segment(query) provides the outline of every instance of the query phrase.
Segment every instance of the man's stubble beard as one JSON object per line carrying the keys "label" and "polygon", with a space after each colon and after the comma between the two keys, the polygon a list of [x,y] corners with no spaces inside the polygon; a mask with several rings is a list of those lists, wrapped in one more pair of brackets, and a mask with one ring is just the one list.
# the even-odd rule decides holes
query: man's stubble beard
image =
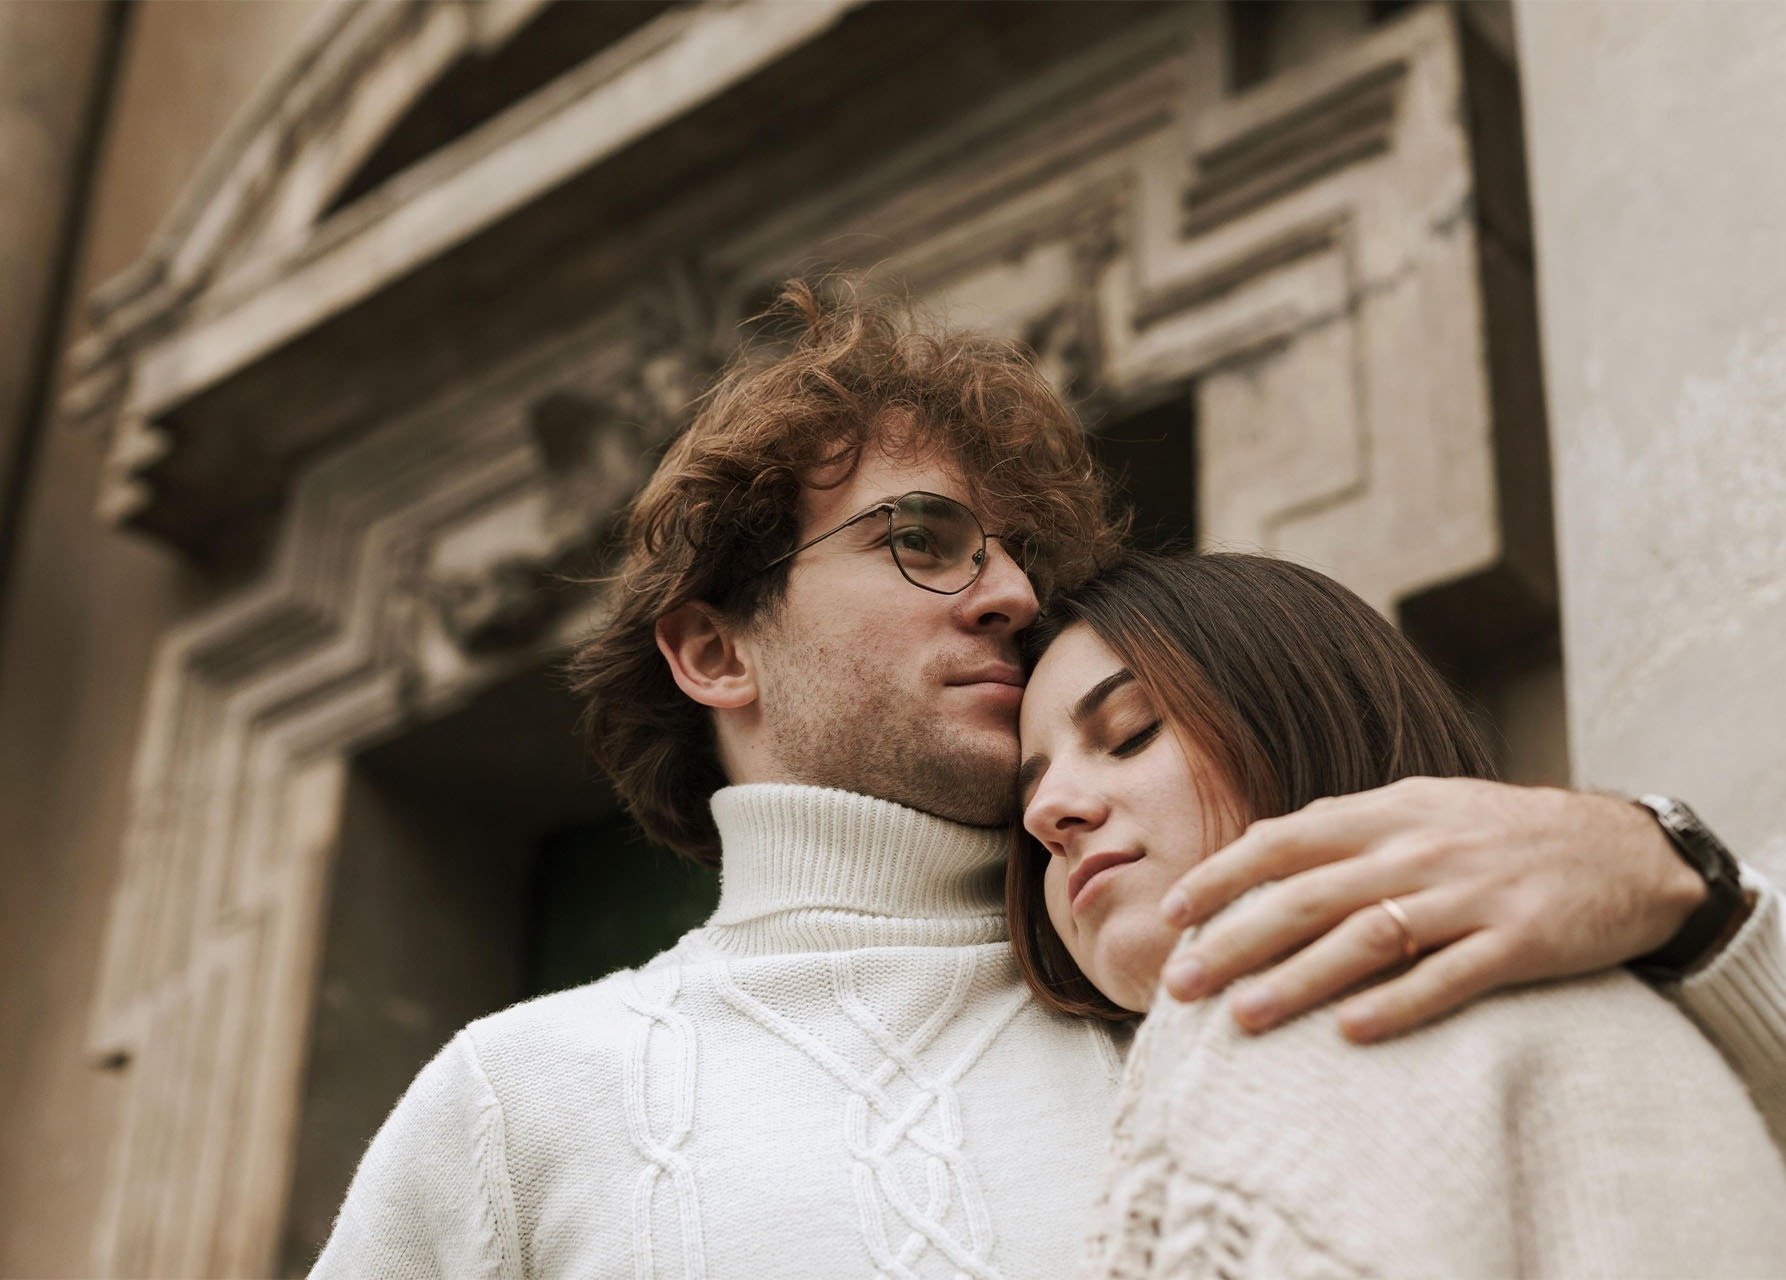
{"label": "man's stubble beard", "polygon": [[[934,707],[915,703],[890,680],[877,680],[856,661],[841,661],[833,645],[815,640],[777,647],[774,658],[765,653],[761,674],[765,731],[769,746],[791,781],[877,797],[963,824],[992,828],[1015,821],[1016,730],[1002,749],[944,720]],[[926,673],[925,686],[941,683]]]}

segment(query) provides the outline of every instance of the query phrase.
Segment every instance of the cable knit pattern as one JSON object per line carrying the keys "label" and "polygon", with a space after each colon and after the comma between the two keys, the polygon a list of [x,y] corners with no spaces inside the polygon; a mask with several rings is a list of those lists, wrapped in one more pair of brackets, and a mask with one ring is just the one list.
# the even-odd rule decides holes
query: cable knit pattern
{"label": "cable knit pattern", "polygon": [[1736,1076],[1681,1015],[1626,973],[1496,995],[1433,1027],[1361,1051],[1343,1041],[1328,1010],[1259,1038],[1241,1033],[1217,1001],[1185,1006],[1161,997],[1136,1040],[1113,1129],[1112,1161],[1080,1272],[1083,1277],[1253,1277],[1758,1276],[1786,1274],[1786,1168]]}
{"label": "cable knit pattern", "polygon": [[720,903],[711,920],[643,968],[518,1006],[470,1025],[419,1075],[367,1151],[316,1276],[585,1277],[965,1277],[1034,1280],[1068,1273],[1095,1189],[1122,1046],[1108,1031],[1047,1012],[1026,993],[1009,953],[1002,915],[1003,833],[966,828],[872,798],[800,786],[731,787],[713,798],[725,850]]}
{"label": "cable knit pattern", "polygon": [[[696,1041],[692,1021],[672,1008],[680,989],[680,973],[672,968],[665,976],[663,999],[653,1002],[632,973],[619,975],[616,985],[621,1002],[639,1018],[629,1027],[629,1042],[623,1070],[627,1128],[635,1149],[647,1163],[639,1176],[634,1219],[635,1275],[644,1280],[656,1274],[651,1226],[655,1190],[666,1176],[673,1186],[683,1250],[684,1273],[691,1277],[705,1277],[698,1198],[689,1162],[681,1150],[692,1127],[696,1066]],[[653,1118],[646,1104],[646,1069],[652,1033],[660,1028],[668,1038],[663,1088],[671,1101],[667,1130],[661,1137],[652,1131]]]}

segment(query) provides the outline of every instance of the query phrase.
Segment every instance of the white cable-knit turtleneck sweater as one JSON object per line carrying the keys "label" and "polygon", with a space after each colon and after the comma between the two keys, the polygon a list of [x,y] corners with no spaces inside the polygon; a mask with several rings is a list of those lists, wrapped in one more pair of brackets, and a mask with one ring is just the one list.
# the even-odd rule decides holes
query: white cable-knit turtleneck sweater
{"label": "white cable-knit turtleneck sweater", "polygon": [[1098,1184],[1121,1056],[1107,1028],[1047,1012],[1025,990],[1010,954],[1002,909],[1004,833],[965,828],[877,799],[802,786],[725,788],[712,801],[723,844],[722,898],[713,919],[645,967],[499,1012],[466,1028],[418,1076],[368,1149],[314,1275],[326,1277],[739,1277],[962,1276],[1036,1280],[1069,1274]]}
{"label": "white cable-knit turtleneck sweater", "polygon": [[[515,1007],[466,1027],[417,1077],[368,1149],[314,1275],[325,1277],[737,1277],[962,1276],[1041,1280],[1070,1273],[1103,1176],[1122,1047],[1105,1027],[1049,1014],[1026,994],[1009,954],[1000,890],[1005,839],[862,796],[799,786],[722,789],[712,801],[725,849],[721,903],[712,920],[645,967]],[[1188,1160],[1210,1176],[1164,1181],[1120,1158],[1099,1230],[1103,1247],[1132,1262],[1148,1223],[1111,1214],[1131,1191],[1186,1218],[1187,1197],[1263,1184],[1300,1200],[1337,1166],[1354,1198],[1395,1185],[1402,1218],[1433,1223],[1500,1199],[1475,1164],[1407,1146],[1451,1113],[1453,1068],[1476,1054],[1443,1055],[1435,1070],[1404,1070],[1433,1044],[1352,1050],[1318,1016],[1253,1042],[1237,1036],[1216,1002],[1169,1011],[1164,1023],[1207,1033],[1151,1037],[1130,1085],[1118,1156]],[[1742,1074],[1779,1133],[1786,1137],[1786,925],[1773,890],[1761,884],[1762,906],[1716,964],[1675,993]],[[1377,1229],[1368,1214],[1339,1214],[1341,1235],[1304,1260],[1310,1274],[1345,1274],[1335,1259],[1407,1261],[1406,1234]],[[1524,1071],[1570,1071],[1570,1040],[1537,1046],[1514,1026],[1505,1044],[1480,1033],[1501,1014],[1489,1010],[1440,1033],[1483,1046],[1477,1074],[1518,1047]],[[1693,1130],[1694,1092],[1665,1104],[1668,1138],[1685,1159],[1724,1140],[1720,1120]],[[1322,1125],[1365,1124],[1364,1165],[1323,1160]],[[1212,1236],[1210,1274],[1275,1274],[1269,1253],[1249,1273],[1235,1253],[1247,1236]],[[1621,1094],[1619,1072],[1575,1077],[1583,1106]],[[1377,1127],[1333,1104],[1348,1088],[1387,1110]],[[1203,1148],[1198,1134],[1213,1108],[1235,1142]],[[1247,1219],[1269,1241],[1283,1243],[1283,1216]],[[1616,1004],[1647,996],[1615,976]],[[1656,1212],[1633,1177],[1632,1213]],[[1145,1079],[1177,1072],[1177,1085],[1147,1093]],[[1093,1274],[1121,1270],[1116,1255],[1101,1252]],[[1546,1082],[1547,1096],[1568,1107],[1576,1095]],[[1521,1145],[1504,1149],[1517,1188]],[[1706,1059],[1703,1043],[1677,1049]]]}

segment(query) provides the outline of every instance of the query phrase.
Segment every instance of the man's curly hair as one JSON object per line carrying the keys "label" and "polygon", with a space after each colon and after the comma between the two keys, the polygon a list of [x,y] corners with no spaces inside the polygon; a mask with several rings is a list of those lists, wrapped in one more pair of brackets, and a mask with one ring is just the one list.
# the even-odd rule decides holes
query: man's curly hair
{"label": "man's curly hair", "polygon": [[677,437],[629,510],[624,527],[624,559],[610,588],[610,615],[570,660],[572,689],[585,703],[583,726],[591,750],[632,815],[652,838],[705,865],[719,865],[719,841],[707,801],[724,784],[709,711],[681,693],[655,643],[656,622],[685,603],[704,601],[734,623],[749,624],[771,613],[785,592],[790,564],[764,568],[798,543],[802,487],[846,483],[867,445],[893,440],[916,456],[937,452],[957,465],[989,527],[1021,533],[1035,544],[1032,579],[1040,599],[1083,581],[1114,555],[1121,536],[1104,476],[1090,454],[1081,425],[1018,344],[920,326],[910,307],[866,302],[854,289],[826,299],[804,282],[790,282],[766,315],[770,343],[740,353],[706,393],[691,424]]}

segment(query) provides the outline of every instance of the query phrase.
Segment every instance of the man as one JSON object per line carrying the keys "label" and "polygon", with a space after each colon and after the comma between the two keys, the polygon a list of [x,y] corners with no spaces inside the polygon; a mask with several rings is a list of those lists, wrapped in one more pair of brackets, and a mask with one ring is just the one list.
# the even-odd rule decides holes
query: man
{"label": "man", "polygon": [[[1007,950],[1000,894],[1022,681],[1015,642],[1048,591],[1084,579],[1118,542],[1078,425],[1020,353],[990,340],[912,334],[870,306],[828,307],[796,285],[783,298],[800,331],[784,356],[726,373],[634,504],[612,617],[575,661],[595,752],[647,832],[723,872],[715,917],[647,966],[487,1017],[459,1034],[419,1076],[367,1151],[317,1275],[1048,1276],[1069,1271],[1096,1181],[1122,1044],[1104,1028],[1055,1017],[1028,997]],[[1707,893],[1642,814],[1590,796],[1529,803],[1514,789],[1433,796],[1414,787],[1263,825],[1234,848],[1236,874],[1185,884],[1184,919],[1207,914],[1255,879],[1291,876],[1262,900],[1315,876],[1320,899],[1204,939],[1200,974],[1177,976],[1207,991],[1340,910],[1325,969],[1290,964],[1270,979],[1277,1013],[1328,993],[1337,971],[1374,973],[1372,937],[1353,938],[1345,903],[1482,878],[1477,842],[1517,841],[1527,861],[1561,844],[1571,855],[1530,878],[1537,912],[1594,926],[1559,930],[1534,959],[1501,942],[1499,971],[1469,970],[1471,989],[1613,964],[1666,942]],[[1738,1009],[1778,975],[1777,903],[1766,896],[1726,950],[1746,957],[1744,975],[1717,977],[1711,1003]],[[1451,920],[1404,982],[1475,935],[1517,937],[1516,925]],[[1786,1044],[1786,1011],[1707,1023]],[[1444,1007],[1429,994],[1361,1026],[1366,1037]]]}

